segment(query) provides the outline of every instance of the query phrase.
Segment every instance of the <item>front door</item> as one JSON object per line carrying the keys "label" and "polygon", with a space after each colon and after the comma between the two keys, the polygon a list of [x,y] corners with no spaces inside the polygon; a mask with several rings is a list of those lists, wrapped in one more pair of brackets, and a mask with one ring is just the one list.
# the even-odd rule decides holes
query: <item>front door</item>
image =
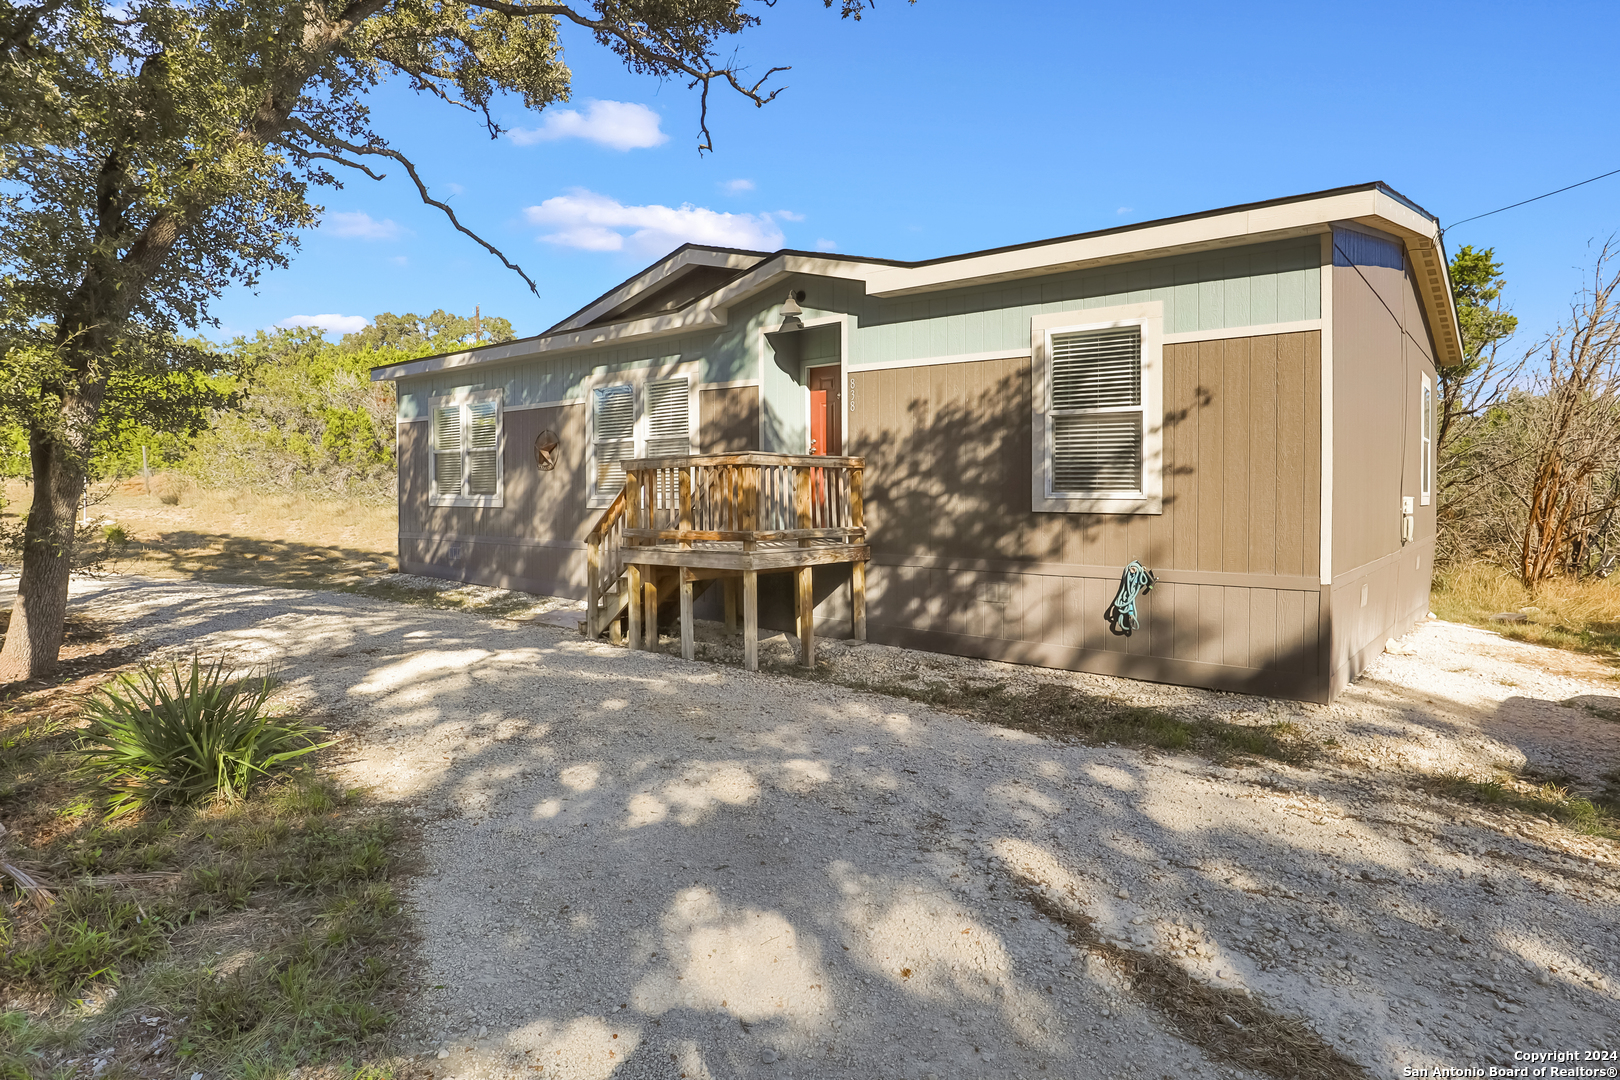
{"label": "front door", "polygon": [[835,365],[807,369],[806,379],[810,394],[810,454],[842,455],[840,368]]}

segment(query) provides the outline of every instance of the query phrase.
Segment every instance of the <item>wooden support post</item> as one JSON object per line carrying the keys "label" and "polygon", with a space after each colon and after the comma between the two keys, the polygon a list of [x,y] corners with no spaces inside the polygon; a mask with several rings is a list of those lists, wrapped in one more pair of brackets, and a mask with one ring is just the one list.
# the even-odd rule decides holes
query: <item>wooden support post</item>
{"label": "wooden support post", "polygon": [[639,650],[643,648],[642,631],[642,570],[637,564],[631,564],[627,569],[629,595],[628,608],[629,650]]}
{"label": "wooden support post", "polygon": [[852,564],[851,583],[852,633],[853,639],[863,641],[867,639],[866,615],[866,562],[857,560]]}
{"label": "wooden support post", "polygon": [[587,606],[586,619],[581,629],[590,640],[595,640],[602,630],[600,623],[601,603],[600,591],[601,585],[601,561],[600,538],[594,531],[587,539]]}
{"label": "wooden support post", "polygon": [[805,566],[795,571],[797,582],[797,605],[802,661],[808,667],[814,667],[814,620],[813,567]]}
{"label": "wooden support post", "polygon": [[644,596],[643,603],[643,614],[645,622],[643,633],[643,648],[652,651],[657,651],[660,643],[658,628],[659,591],[656,572],[646,575],[643,585]]}
{"label": "wooden support post", "polygon": [[728,635],[736,633],[738,628],[737,610],[738,602],[738,579],[734,577],[727,577],[722,580],[725,630]]}
{"label": "wooden support post", "polygon": [[695,659],[695,642],[693,616],[693,602],[694,598],[693,581],[689,570],[683,567],[680,571],[679,589],[681,646],[683,659],[690,661]]}
{"label": "wooden support post", "polygon": [[758,579],[756,570],[748,569],[743,572],[743,640],[745,668],[750,671],[758,671]]}

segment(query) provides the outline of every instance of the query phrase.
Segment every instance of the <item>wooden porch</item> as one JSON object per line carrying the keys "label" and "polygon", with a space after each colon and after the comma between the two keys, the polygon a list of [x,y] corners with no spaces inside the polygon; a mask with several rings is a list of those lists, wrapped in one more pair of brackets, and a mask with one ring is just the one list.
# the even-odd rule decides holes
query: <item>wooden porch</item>
{"label": "wooden porch", "polygon": [[588,563],[587,617],[582,629],[592,639],[607,630],[617,644],[623,617],[631,649],[657,648],[659,607],[678,600],[682,656],[695,657],[694,598],[718,580],[723,586],[726,632],[736,633],[740,615],[745,667],[758,669],[758,577],[765,573],[795,574],[796,628],[804,664],[814,664],[814,604],[811,569],[817,565],[851,563],[852,635],[865,639],[865,568],[869,558],[862,502],[863,458],[746,453],[628,460],[624,488],[587,537]]}

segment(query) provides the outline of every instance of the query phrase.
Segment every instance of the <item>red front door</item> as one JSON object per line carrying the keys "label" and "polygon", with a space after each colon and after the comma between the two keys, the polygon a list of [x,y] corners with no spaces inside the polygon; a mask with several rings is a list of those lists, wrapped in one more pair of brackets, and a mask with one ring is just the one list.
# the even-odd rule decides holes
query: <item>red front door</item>
{"label": "red front door", "polygon": [[810,393],[810,454],[842,455],[840,370],[838,366],[810,368],[807,372],[807,383]]}

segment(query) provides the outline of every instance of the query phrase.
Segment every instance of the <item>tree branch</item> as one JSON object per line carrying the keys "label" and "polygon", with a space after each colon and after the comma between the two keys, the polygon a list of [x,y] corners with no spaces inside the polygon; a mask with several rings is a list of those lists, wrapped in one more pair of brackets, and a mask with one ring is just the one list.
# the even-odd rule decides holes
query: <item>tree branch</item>
{"label": "tree branch", "polygon": [[380,181],[386,179],[386,174],[379,174],[374,172],[363,163],[351,161],[339,155],[322,151],[310,150],[278,139],[278,145],[282,145],[298,157],[309,159],[320,159],[329,160],[344,166],[361,171],[374,180]]}
{"label": "tree branch", "polygon": [[[406,170],[416,187],[423,202],[442,211],[457,230],[473,240],[503,262],[506,267],[521,276],[535,296],[540,297],[537,285],[520,267],[505,256],[503,252],[463,225],[449,205],[431,197],[414,164],[403,154],[389,147],[377,145],[363,146],[349,143],[334,136],[320,134],[297,119],[289,119],[288,126],[323,145],[357,155],[382,156],[399,162]],[[299,153],[316,156],[315,152],[300,148]]]}
{"label": "tree branch", "polygon": [[738,77],[738,69],[731,67],[716,69],[703,56],[701,65],[674,52],[653,47],[640,36],[610,21],[590,18],[563,4],[514,4],[506,0],[464,0],[468,5],[518,18],[541,17],[562,17],[601,36],[616,39],[640,62],[672,74],[679,73],[690,77],[689,89],[701,84],[699,128],[701,133],[699,152],[712,151],[712,139],[707,124],[709,83],[716,78],[722,78],[735,90],[761,107],[770,102],[787,87],[779,87],[767,94],[763,93],[763,84],[776,73],[791,70],[789,66],[774,67],[751,86],[746,86]]}
{"label": "tree branch", "polygon": [[37,28],[41,20],[64,5],[67,0],[46,0],[46,2],[23,12],[14,25],[8,27],[0,41],[0,60],[5,60],[14,52],[24,50],[31,35]]}

